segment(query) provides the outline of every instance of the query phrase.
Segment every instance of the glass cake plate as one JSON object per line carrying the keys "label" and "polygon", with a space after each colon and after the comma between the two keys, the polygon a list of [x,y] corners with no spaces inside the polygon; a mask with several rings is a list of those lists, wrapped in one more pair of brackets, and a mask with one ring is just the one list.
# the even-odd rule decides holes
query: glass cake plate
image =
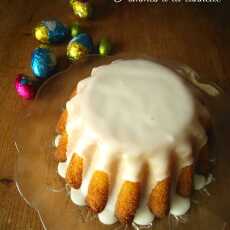
{"label": "glass cake plate", "polygon": [[211,165],[214,165],[212,172],[215,180],[203,190],[194,192],[192,199],[192,207],[187,215],[177,218],[169,216],[161,220],[155,220],[153,224],[149,226],[136,226],[138,225],[125,226],[118,223],[113,225],[104,225],[98,221],[97,216],[93,214],[86,208],[80,208],[73,204],[69,196],[69,189],[61,178],[57,175],[57,163],[54,159],[53,155],[55,148],[53,144],[55,135],[55,126],[65,104],[78,81],[90,75],[90,73],[93,67],[109,63],[114,60],[120,58],[139,58],[152,59],[143,55],[130,55],[125,55],[104,57],[90,56],[78,63],[73,65],[68,69],[50,78],[40,89],[34,101],[29,104],[19,115],[21,120],[21,126],[17,128],[15,139],[15,144],[17,155],[17,160],[15,172],[15,177],[16,185],[20,194],[28,204],[31,207],[36,210],[44,228],[55,230],[61,229],[70,230],[74,229],[85,230],[115,230],[132,229],[179,230],[230,230],[230,201],[229,197],[230,191],[230,172],[229,168],[230,160],[230,156],[229,152],[230,110],[229,95],[214,84],[210,82],[208,78],[200,77],[197,73],[187,66],[168,61],[163,61],[163,63],[171,67],[187,80],[202,97],[212,113],[214,130],[214,139],[212,149]]}

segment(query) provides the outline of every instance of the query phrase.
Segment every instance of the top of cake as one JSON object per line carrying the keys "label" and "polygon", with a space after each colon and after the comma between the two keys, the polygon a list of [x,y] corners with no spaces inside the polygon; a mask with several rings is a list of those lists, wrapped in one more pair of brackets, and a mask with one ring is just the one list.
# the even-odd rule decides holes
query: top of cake
{"label": "top of cake", "polygon": [[127,154],[133,154],[148,153],[153,154],[158,151],[162,151],[167,148],[175,144],[180,139],[187,138],[188,130],[194,120],[195,114],[195,108],[193,99],[187,87],[178,76],[177,74],[170,69],[162,65],[145,60],[137,59],[135,60],[117,60],[108,65],[104,65],[93,69],[90,77],[80,82],[77,91],[77,96],[67,103],[67,108],[70,122],[67,123],[67,132],[70,133],[74,126],[83,125],[84,129],[81,135],[82,139],[76,147],[76,152],[80,153],[87,142],[96,142],[102,150],[113,152],[124,152]]}

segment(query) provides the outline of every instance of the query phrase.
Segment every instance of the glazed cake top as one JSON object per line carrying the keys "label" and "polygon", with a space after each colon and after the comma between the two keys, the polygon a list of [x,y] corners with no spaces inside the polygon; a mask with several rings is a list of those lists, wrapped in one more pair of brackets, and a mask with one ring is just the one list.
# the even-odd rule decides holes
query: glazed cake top
{"label": "glazed cake top", "polygon": [[[167,178],[170,174],[169,166],[172,153],[176,156],[177,175],[182,168],[193,164],[193,157],[208,140],[203,126],[200,122],[207,114],[205,108],[193,97],[189,88],[174,71],[162,65],[146,60],[137,59],[133,60],[117,60],[108,65],[104,65],[93,69],[90,77],[79,82],[77,88],[77,94],[66,103],[67,116],[66,131],[68,138],[66,154],[67,158],[66,162],[59,163],[58,172],[64,178],[73,155],[77,153],[84,161],[83,168],[82,183],[80,188],[71,193],[72,200],[79,205],[85,205],[91,178],[96,170],[107,173],[110,179],[110,193],[105,208],[99,215],[100,221],[106,224],[112,224],[116,222],[116,201],[122,185],[125,181],[138,182],[142,181],[143,166],[148,168],[142,188],[142,196],[139,207],[135,215],[134,222],[141,225],[146,225],[154,218],[147,205],[150,193],[157,183]],[[182,208],[184,214],[186,210]]]}
{"label": "glazed cake top", "polygon": [[[93,69],[90,77],[82,81],[78,84],[77,95],[67,103],[67,109],[69,116],[67,127],[67,132],[77,136],[71,130],[80,125],[82,130],[81,137],[76,146],[70,144],[72,147],[71,152],[75,150],[76,152],[81,153],[86,145],[93,142],[97,144],[103,150],[111,152],[122,152],[128,154],[154,153],[175,144],[178,140],[186,137],[187,131],[192,124],[195,114],[194,102],[189,90],[175,72],[164,66],[150,61],[139,59],[133,60],[117,60],[108,65],[104,65]],[[71,138],[76,140],[78,138]]]}

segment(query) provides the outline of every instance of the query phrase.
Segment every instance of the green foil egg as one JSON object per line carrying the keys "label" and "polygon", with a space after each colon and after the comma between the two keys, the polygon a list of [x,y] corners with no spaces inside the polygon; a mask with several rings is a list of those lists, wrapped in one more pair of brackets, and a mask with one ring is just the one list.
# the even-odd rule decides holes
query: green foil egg
{"label": "green foil egg", "polygon": [[111,52],[112,47],[110,41],[106,38],[102,38],[100,42],[99,41],[98,49],[98,53],[103,56],[109,55]]}
{"label": "green foil egg", "polygon": [[81,32],[82,34],[82,29],[79,23],[74,23],[70,25],[69,28],[69,32],[71,37],[75,37],[79,35]]}

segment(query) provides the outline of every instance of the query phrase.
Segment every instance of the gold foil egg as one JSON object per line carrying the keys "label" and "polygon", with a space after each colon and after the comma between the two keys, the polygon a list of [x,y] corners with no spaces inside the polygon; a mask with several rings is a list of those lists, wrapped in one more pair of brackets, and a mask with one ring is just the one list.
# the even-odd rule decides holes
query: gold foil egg
{"label": "gold foil egg", "polygon": [[91,16],[92,12],[92,7],[89,1],[84,1],[74,0],[70,0],[70,3],[73,9],[75,15],[81,18],[87,18]]}
{"label": "gold foil egg", "polygon": [[84,33],[82,33],[72,39],[69,43],[67,47],[67,56],[69,60],[73,62],[81,59],[94,51],[93,43],[91,38],[88,34]]}
{"label": "gold foil egg", "polygon": [[49,32],[46,26],[41,23],[39,25],[35,27],[34,32],[34,36],[37,40],[42,42],[43,43],[48,43],[49,39],[49,34],[48,34]]}
{"label": "gold foil egg", "polygon": [[41,22],[34,28],[33,33],[35,38],[39,41],[43,43],[57,43],[62,42],[66,40],[68,36],[68,30],[64,24],[56,20],[45,20]]}

